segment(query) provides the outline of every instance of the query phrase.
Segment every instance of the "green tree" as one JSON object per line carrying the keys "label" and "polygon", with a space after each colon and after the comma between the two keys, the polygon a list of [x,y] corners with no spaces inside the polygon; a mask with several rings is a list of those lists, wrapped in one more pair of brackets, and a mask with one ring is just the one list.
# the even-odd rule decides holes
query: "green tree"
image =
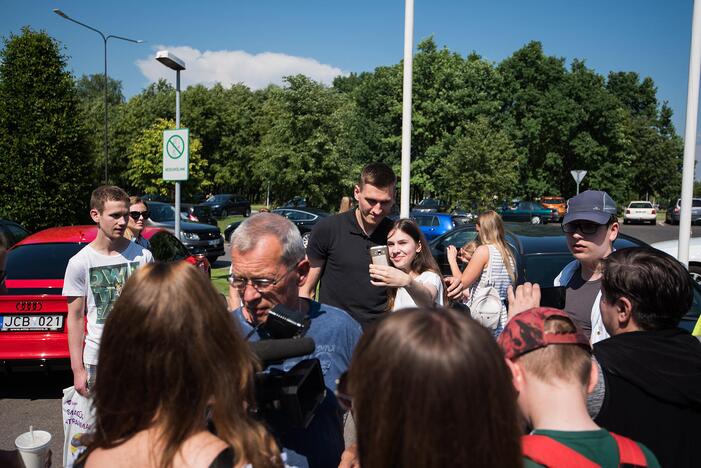
{"label": "green tree", "polygon": [[261,114],[260,128],[267,129],[262,135],[253,166],[254,177],[266,186],[270,180],[272,193],[278,202],[299,194],[305,195],[313,206],[328,208],[336,207],[341,197],[351,189],[343,185],[344,178],[351,168],[350,157],[344,150],[348,150],[348,145],[338,145],[346,130],[342,122],[347,115],[347,97],[334,90],[301,75],[285,78],[286,88],[269,88]]}
{"label": "green tree", "polygon": [[[94,162],[94,179],[99,180],[104,180],[104,170],[105,166],[104,155],[104,98],[105,94],[104,87],[104,74],[94,74],[92,75],[83,75],[76,83],[76,90],[85,118],[85,124],[88,131],[88,137],[90,141],[91,158]],[[107,83],[108,127],[113,124],[120,107],[124,102],[121,82],[108,77]],[[108,165],[108,175],[111,181],[119,184],[123,182],[121,170],[124,166],[117,158],[111,158]],[[108,129],[108,149],[112,143],[109,139],[111,135]]]}
{"label": "green tree", "polygon": [[91,177],[93,163],[73,78],[66,70],[66,58],[61,54],[59,43],[43,32],[36,32],[25,26],[19,35],[12,34],[4,40],[4,47],[0,53],[0,168],[0,216],[17,220],[31,230],[53,226],[79,223],[87,217],[90,192],[95,183]]}
{"label": "green tree", "polygon": [[[169,196],[174,189],[174,182],[162,180],[163,166],[162,162],[163,154],[163,130],[175,128],[175,122],[171,120],[159,119],[152,125],[143,131],[130,147],[127,156],[128,163],[126,172],[126,176],[132,187],[138,188],[139,193],[157,194]],[[207,161],[201,157],[201,150],[202,146],[199,140],[191,135],[189,145],[189,179],[181,184],[183,197],[188,197],[195,193],[207,192],[211,186],[211,182],[207,177]]]}
{"label": "green tree", "polygon": [[446,146],[441,156],[442,161],[436,172],[448,195],[453,201],[465,203],[476,202],[481,209],[494,208],[497,203],[516,194],[519,171],[519,156],[507,133],[492,126],[485,117],[479,117],[458,130],[455,136],[445,141]]}

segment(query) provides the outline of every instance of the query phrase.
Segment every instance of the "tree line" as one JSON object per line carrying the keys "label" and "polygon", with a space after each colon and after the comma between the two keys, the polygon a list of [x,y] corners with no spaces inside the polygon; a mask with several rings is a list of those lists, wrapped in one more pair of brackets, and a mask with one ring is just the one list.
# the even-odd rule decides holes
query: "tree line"
{"label": "tree line", "polygon": [[[658,102],[655,82],[634,72],[610,72],[606,78],[586,66],[585,62],[546,55],[540,42],[531,42],[496,64],[474,53],[464,56],[436,46],[432,37],[419,42],[414,59],[411,170],[412,200],[433,196],[457,203],[491,207],[505,199],[574,194],[573,168],[589,171],[581,187],[607,190],[619,204],[646,197],[662,201],[677,197],[680,191],[683,144],[671,121],[672,111],[666,102]],[[182,185],[185,199],[201,193],[241,193],[253,201],[264,201],[268,188],[276,204],[300,194],[313,206],[334,209],[343,195],[350,195],[361,167],[371,161],[385,161],[399,173],[401,148],[402,62],[336,78],[330,87],[302,75],[285,77],[284,85],[253,90],[242,84],[187,87],[181,94],[181,126],[190,128],[190,180]],[[80,221],[89,191],[104,179],[103,132],[103,75],[71,77],[59,43],[44,33],[26,28],[4,40],[0,66],[0,216],[16,219],[34,228]],[[109,119],[109,181],[135,193],[171,194],[172,184],[161,181],[162,130],[175,127],[175,89],[161,80],[126,101],[119,81],[108,80]]]}

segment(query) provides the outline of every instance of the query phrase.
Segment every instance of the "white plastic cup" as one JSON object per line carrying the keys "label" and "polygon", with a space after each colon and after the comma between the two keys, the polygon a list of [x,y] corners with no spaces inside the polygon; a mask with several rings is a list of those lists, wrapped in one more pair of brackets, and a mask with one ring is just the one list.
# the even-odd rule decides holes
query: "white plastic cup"
{"label": "white plastic cup", "polygon": [[32,432],[26,432],[22,434],[15,439],[15,447],[19,450],[22,460],[27,468],[44,468],[48,457],[49,447],[52,437],[50,433],[42,430],[35,430]]}

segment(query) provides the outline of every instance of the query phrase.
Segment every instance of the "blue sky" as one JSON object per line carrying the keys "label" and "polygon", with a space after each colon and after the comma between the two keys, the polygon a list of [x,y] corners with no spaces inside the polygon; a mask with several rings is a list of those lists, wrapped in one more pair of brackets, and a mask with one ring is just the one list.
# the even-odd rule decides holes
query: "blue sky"
{"label": "blue sky", "polygon": [[[103,43],[97,34],[53,14],[53,7],[106,33],[146,40],[139,45],[110,39],[108,46],[108,74],[121,81],[127,99],[159,77],[173,78],[173,73],[153,60],[157,48],[167,48],[186,60],[189,69],[183,73],[183,84],[241,81],[256,89],[270,83],[280,83],[282,74],[305,73],[328,84],[337,73],[370,71],[378,66],[398,63],[403,54],[404,0],[356,0],[352,2],[308,0],[294,2],[281,0],[235,1],[88,1],[0,0],[0,34],[6,36],[25,25],[44,30],[63,44],[74,75],[103,73]],[[635,71],[656,81],[660,101],[667,100],[672,108],[678,133],[683,136],[693,2],[689,0],[652,1],[553,0],[505,1],[415,0],[414,43],[432,34],[437,44],[464,55],[474,51],[490,61],[499,62],[532,39],[541,41],[547,54],[570,59],[584,59],[588,66],[605,75],[610,71]]]}

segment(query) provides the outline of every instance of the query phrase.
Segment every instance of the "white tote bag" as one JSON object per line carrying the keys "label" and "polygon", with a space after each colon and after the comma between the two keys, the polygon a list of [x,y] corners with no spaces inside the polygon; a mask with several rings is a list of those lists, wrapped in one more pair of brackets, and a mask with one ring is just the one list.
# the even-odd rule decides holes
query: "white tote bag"
{"label": "white tote bag", "polygon": [[62,408],[64,435],[63,460],[63,466],[67,468],[71,468],[77,458],[83,450],[84,446],[81,442],[81,435],[93,432],[94,418],[94,410],[91,398],[83,396],[72,386],[63,390]]}

